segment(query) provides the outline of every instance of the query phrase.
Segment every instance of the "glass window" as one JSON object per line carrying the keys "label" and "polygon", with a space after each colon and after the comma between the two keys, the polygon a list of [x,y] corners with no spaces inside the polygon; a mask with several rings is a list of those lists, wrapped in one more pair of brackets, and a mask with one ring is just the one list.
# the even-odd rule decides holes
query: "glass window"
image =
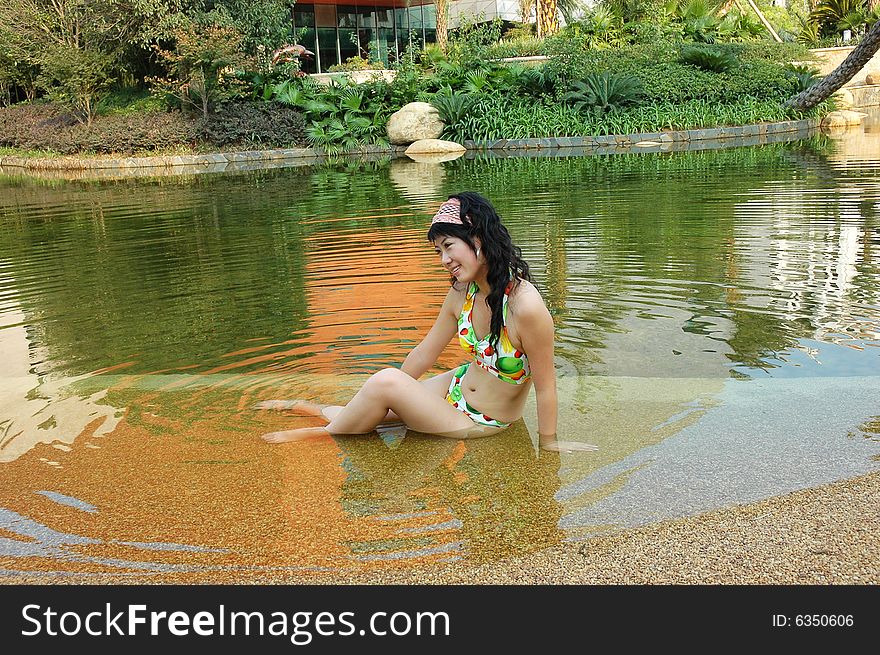
{"label": "glass window", "polygon": [[294,6],[293,16],[294,14],[294,24],[296,30],[304,27],[315,27],[315,10],[314,5],[302,5],[298,4]]}
{"label": "glass window", "polygon": [[430,2],[422,7],[424,26],[428,28],[436,29],[436,6]]}
{"label": "glass window", "polygon": [[353,6],[347,6],[339,5],[337,8],[337,23],[338,27],[357,28],[357,12],[358,8]]}
{"label": "glass window", "polygon": [[359,56],[368,59],[374,59],[378,56],[376,40],[376,16],[374,8],[370,7],[359,7],[358,12],[358,34],[360,49]]}
{"label": "glass window", "polygon": [[311,58],[304,57],[300,59],[300,71],[310,74],[316,73],[318,68],[317,56],[318,50],[316,40],[316,35],[315,28],[311,27],[302,27],[297,31],[298,43],[316,54]]}
{"label": "glass window", "polygon": [[339,63],[337,48],[336,31],[336,27],[324,28],[319,27],[317,30],[318,34],[318,52],[320,59],[320,70],[325,73],[330,66],[334,65]]}
{"label": "glass window", "polygon": [[339,44],[341,60],[343,63],[352,57],[357,57],[359,53],[358,37],[357,30],[353,28],[344,28],[340,27],[338,30],[339,36]]}

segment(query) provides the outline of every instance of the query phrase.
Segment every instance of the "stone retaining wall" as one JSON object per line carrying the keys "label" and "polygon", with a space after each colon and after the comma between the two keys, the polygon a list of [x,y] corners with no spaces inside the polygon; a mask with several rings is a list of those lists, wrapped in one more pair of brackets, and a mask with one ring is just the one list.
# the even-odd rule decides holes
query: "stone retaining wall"
{"label": "stone retaining wall", "polygon": [[880,106],[880,85],[859,85],[855,86],[849,86],[845,88],[853,95],[853,104],[854,108],[865,108],[869,107]]}
{"label": "stone retaining wall", "polygon": [[[498,156],[531,156],[537,150],[557,152],[562,156],[576,156],[582,154],[698,150],[753,145],[796,140],[808,137],[819,127],[818,119],[730,127],[621,135],[509,140],[505,139],[478,143],[467,141],[463,144],[473,155],[485,150]],[[0,157],[0,170],[23,169],[34,173],[53,171],[66,178],[98,178],[239,171],[288,166],[310,165],[326,160],[326,155],[319,150],[305,148],[182,156],[75,159],[76,158],[34,159],[10,156]],[[367,147],[349,154],[369,158],[404,156],[405,146],[393,146],[389,148]]]}

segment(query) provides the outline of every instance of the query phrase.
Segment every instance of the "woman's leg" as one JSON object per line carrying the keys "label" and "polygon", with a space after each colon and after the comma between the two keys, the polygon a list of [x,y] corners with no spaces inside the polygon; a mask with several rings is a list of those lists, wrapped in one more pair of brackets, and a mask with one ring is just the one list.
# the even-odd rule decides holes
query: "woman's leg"
{"label": "woman's leg", "polygon": [[[447,392],[456,368],[444,373],[419,381],[423,388],[434,394],[444,398]],[[344,406],[322,406],[319,413],[330,422],[346,407]],[[382,422],[397,423],[402,422],[399,416],[393,411],[389,410]]]}
{"label": "woman's leg", "polygon": [[362,434],[370,432],[389,415],[389,409],[412,430],[426,433],[459,438],[492,434],[500,429],[476,425],[472,420],[454,408],[444,398],[446,388],[440,393],[442,377],[448,383],[451,379],[452,372],[431,379],[434,383],[427,385],[416,381],[398,369],[385,369],[371,376],[350,402],[336,413],[325,428],[306,428],[264,435],[264,439],[271,442],[281,442],[331,434]]}

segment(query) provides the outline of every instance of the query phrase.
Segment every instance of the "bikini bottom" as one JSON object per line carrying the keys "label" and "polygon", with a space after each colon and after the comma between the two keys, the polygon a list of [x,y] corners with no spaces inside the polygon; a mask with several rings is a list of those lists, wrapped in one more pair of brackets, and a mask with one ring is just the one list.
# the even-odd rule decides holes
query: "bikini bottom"
{"label": "bikini bottom", "polygon": [[466,402],[462,393],[461,386],[462,381],[471,363],[467,363],[456,369],[447,393],[445,399],[454,407],[466,415],[475,423],[491,427],[499,427],[506,428],[512,424],[495,420],[478,411],[473,408]]}

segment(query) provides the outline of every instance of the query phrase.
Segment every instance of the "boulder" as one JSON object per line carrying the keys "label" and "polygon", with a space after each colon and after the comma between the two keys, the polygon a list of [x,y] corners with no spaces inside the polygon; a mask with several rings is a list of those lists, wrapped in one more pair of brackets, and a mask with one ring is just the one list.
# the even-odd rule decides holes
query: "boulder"
{"label": "boulder", "polygon": [[426,139],[438,139],[442,133],[445,126],[440,119],[438,110],[426,102],[414,102],[406,105],[390,116],[386,129],[390,142],[395,145],[403,145]]}
{"label": "boulder", "polygon": [[876,73],[871,73],[866,76],[865,83],[869,85],[880,85],[880,74]]}
{"label": "boulder", "polygon": [[414,154],[423,154],[434,153],[439,154],[464,152],[466,148],[460,144],[454,142],[437,139],[422,139],[412,143],[406,150],[405,154],[409,155]]}
{"label": "boulder", "polygon": [[822,118],[821,127],[825,129],[845,128],[860,125],[867,115],[861,112],[844,110],[832,112]]}

